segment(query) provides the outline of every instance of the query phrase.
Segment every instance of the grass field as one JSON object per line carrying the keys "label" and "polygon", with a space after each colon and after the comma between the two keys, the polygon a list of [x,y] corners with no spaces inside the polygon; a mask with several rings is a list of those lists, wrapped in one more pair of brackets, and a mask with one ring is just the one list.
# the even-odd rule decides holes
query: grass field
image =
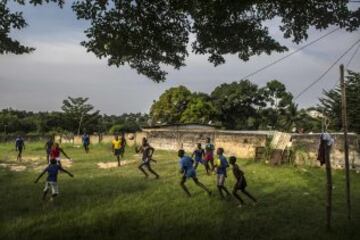
{"label": "grass field", "polygon": [[[237,208],[237,202],[233,199],[221,201],[215,188],[215,176],[206,176],[203,167],[198,172],[200,181],[211,188],[214,194],[210,198],[190,181],[188,185],[193,194],[193,198],[187,198],[179,185],[180,175],[178,171],[177,159],[175,152],[159,151],[155,153],[158,163],[153,165],[155,170],[162,176],[158,181],[152,178],[145,179],[134,162],[120,168],[99,169],[97,163],[115,161],[108,145],[92,146],[90,154],[84,154],[82,149],[69,145],[63,145],[64,149],[75,161],[68,169],[76,176],[72,178],[65,174],[59,175],[60,195],[55,202],[42,202],[41,197],[45,176],[35,185],[34,180],[45,165],[43,144],[34,143],[27,145],[24,155],[26,170],[17,172],[11,170],[3,164],[16,164],[13,144],[0,144],[0,151],[0,194],[0,239],[171,239],[300,239],[360,239],[360,174],[351,173],[352,187],[353,218],[350,223],[346,218],[344,195],[344,171],[334,171],[333,230],[329,233],[325,232],[324,223],[325,216],[324,207],[325,178],[323,169],[286,166],[278,167],[271,167],[261,163],[254,163],[249,160],[239,160],[239,164],[246,173],[250,192],[260,200],[259,204],[255,206],[248,205],[242,208]],[[125,159],[138,161],[138,157],[131,148],[127,148]],[[231,188],[235,180],[230,173],[226,185]],[[244,197],[245,202],[250,202]]]}

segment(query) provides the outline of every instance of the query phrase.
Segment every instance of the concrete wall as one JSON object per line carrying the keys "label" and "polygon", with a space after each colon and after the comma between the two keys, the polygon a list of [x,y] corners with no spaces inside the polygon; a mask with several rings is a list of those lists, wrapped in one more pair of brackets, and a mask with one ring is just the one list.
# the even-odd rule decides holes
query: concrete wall
{"label": "concrete wall", "polygon": [[[147,138],[152,146],[157,149],[177,151],[182,148],[188,152],[193,152],[198,142],[204,145],[207,137],[210,137],[216,148],[220,147],[224,148],[226,156],[234,155],[240,158],[254,158],[256,153],[256,148],[265,148],[267,142],[272,136],[276,136],[277,132],[265,131],[223,131],[217,130],[185,129],[178,130],[170,129],[162,129],[145,129],[141,132],[126,135],[128,144],[131,145],[135,143],[140,145],[143,137]],[[288,148],[291,152],[295,163],[301,165],[318,166],[317,155],[317,150],[319,142],[320,134],[292,134],[290,143]],[[344,165],[344,158],[343,135],[339,133],[335,133],[331,135],[335,138],[335,143],[332,149],[331,159],[333,168],[342,168]],[[360,156],[358,135],[349,133],[350,165],[354,168],[360,168]],[[67,143],[81,144],[81,136],[75,136],[71,138],[62,138],[62,143],[69,142]],[[113,135],[103,135],[101,138],[101,143],[110,143],[113,139]],[[99,143],[99,136],[91,136],[91,144]],[[61,138],[57,136],[57,142]]]}
{"label": "concrete wall", "polygon": [[[316,160],[317,156],[317,152],[320,136],[320,134],[292,134],[292,144],[291,146],[296,156],[294,162],[300,165],[304,165],[319,166],[319,162]],[[344,139],[342,133],[332,133],[331,135],[335,141],[331,151],[331,163],[333,168],[344,168]],[[360,168],[360,156],[359,139],[356,134],[348,134],[349,144],[349,155],[350,167],[355,168]]]}
{"label": "concrete wall", "polygon": [[[255,151],[257,147],[265,147],[267,138],[268,138],[269,134],[268,132],[256,132],[234,131],[222,131],[214,130],[210,131],[194,130],[179,130],[179,131],[159,129],[153,129],[151,130],[144,130],[142,133],[142,137],[147,137],[149,141],[154,148],[166,150],[178,150],[182,147],[185,151],[192,152],[196,147],[197,143],[201,143],[204,145],[207,137],[210,137],[212,142],[215,146],[224,148],[226,155],[234,155],[241,158],[255,158]],[[141,138],[137,136],[136,141],[140,143]]]}

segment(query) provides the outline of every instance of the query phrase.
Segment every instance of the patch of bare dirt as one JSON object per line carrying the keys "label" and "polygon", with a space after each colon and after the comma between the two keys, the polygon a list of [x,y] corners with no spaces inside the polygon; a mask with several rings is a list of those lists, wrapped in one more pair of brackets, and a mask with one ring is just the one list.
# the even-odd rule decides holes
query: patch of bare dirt
{"label": "patch of bare dirt", "polygon": [[10,170],[11,171],[17,172],[21,172],[25,170],[26,170],[26,166],[22,165],[13,164],[1,163],[0,162],[0,167],[6,168]]}
{"label": "patch of bare dirt", "polygon": [[[97,164],[98,168],[105,169],[113,168],[117,168],[118,167],[118,163],[116,162],[100,162],[98,163]],[[121,166],[123,166],[127,165],[131,163],[133,163],[136,161],[122,160],[120,162]]]}

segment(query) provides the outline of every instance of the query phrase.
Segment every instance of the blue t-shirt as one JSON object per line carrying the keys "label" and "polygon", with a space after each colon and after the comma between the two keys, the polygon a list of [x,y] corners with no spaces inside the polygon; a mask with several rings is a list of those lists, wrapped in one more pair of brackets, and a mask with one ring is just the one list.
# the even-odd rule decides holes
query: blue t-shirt
{"label": "blue t-shirt", "polygon": [[195,170],[193,166],[193,161],[190,157],[186,156],[183,156],[180,160],[179,162],[181,170],[184,172],[184,176],[188,177],[186,178],[195,177],[196,175],[196,174]]}
{"label": "blue t-shirt", "polygon": [[84,144],[89,144],[90,140],[88,135],[86,134],[82,136],[83,145]]}
{"label": "blue t-shirt", "polygon": [[24,146],[24,142],[23,138],[16,138],[16,148],[18,149],[22,149]]}
{"label": "blue t-shirt", "polygon": [[219,157],[219,161],[217,165],[217,174],[222,174],[226,176],[227,176],[227,172],[226,170],[229,166],[227,159],[222,155],[220,156]]}
{"label": "blue t-shirt", "polygon": [[199,162],[201,161],[204,154],[204,150],[202,149],[197,149],[194,151],[195,161]]}
{"label": "blue t-shirt", "polygon": [[60,169],[60,166],[57,164],[50,164],[47,168],[46,170],[48,173],[47,181],[53,182],[57,182],[57,176]]}

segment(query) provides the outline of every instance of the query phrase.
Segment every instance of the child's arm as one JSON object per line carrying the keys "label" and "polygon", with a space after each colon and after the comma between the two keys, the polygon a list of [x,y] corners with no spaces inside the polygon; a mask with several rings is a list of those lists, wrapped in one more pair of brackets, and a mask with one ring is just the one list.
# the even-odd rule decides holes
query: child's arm
{"label": "child's arm", "polygon": [[68,171],[61,167],[58,169],[66,173],[71,177],[74,177],[74,175]]}
{"label": "child's arm", "polygon": [[63,153],[66,158],[70,160],[71,158],[66,154],[62,148],[60,148],[61,153]]}
{"label": "child's arm", "polygon": [[195,155],[195,151],[197,150],[194,150],[191,156],[192,159]]}
{"label": "child's arm", "polygon": [[37,178],[34,182],[35,183],[37,183],[42,176],[46,173],[47,169],[46,167],[43,171]]}

